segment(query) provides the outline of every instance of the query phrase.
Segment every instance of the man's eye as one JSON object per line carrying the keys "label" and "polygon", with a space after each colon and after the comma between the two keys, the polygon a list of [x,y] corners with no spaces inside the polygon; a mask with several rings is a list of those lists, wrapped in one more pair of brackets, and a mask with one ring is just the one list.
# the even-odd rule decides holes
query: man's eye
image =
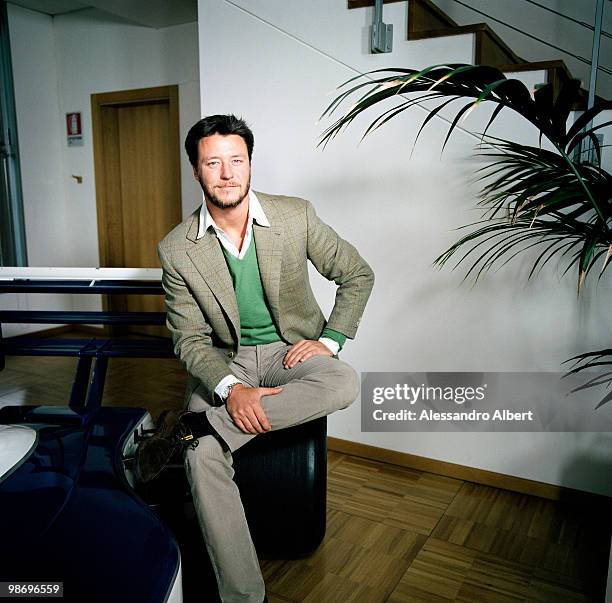
{"label": "man's eye", "polygon": [[231,162],[233,162],[233,164],[241,164],[242,162],[242,160],[240,159],[235,159]]}
{"label": "man's eye", "polygon": [[205,164],[209,167],[214,167],[218,165],[220,163],[217,161],[212,161]]}

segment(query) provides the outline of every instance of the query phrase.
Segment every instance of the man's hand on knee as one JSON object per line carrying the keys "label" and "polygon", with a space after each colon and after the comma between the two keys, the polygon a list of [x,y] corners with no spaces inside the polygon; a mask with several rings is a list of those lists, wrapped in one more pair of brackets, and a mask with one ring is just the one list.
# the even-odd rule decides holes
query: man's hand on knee
{"label": "man's hand on knee", "polygon": [[261,404],[261,398],[266,395],[275,395],[282,391],[283,387],[248,387],[242,384],[237,384],[232,389],[226,403],[226,407],[229,414],[234,422],[243,432],[252,434],[263,433],[270,430],[271,426],[265,414]]}
{"label": "man's hand on knee", "polygon": [[321,342],[316,340],[301,340],[292,346],[287,353],[283,361],[283,366],[286,368],[292,368],[299,363],[303,362],[313,356],[317,355],[334,356],[327,346]]}

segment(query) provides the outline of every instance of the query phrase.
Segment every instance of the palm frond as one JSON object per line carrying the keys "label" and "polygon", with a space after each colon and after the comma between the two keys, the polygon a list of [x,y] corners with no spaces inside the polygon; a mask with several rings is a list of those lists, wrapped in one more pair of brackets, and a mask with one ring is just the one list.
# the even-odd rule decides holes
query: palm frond
{"label": "palm frond", "polygon": [[[578,99],[575,85],[568,84],[560,93],[554,106],[551,101],[543,102],[544,97],[551,97],[551,85],[546,85],[537,91],[534,98],[522,82],[515,79],[509,79],[497,69],[487,66],[460,64],[433,65],[420,71],[396,68],[387,70],[388,75],[373,79],[370,75],[384,73],[386,70],[377,70],[364,75],[364,81],[339,95],[325,110],[321,117],[331,116],[342,103],[357,90],[366,89],[366,93],[352,105],[350,109],[324,132],[321,143],[325,144],[353,121],[355,117],[375,104],[396,95],[416,95],[417,102],[436,97],[442,98],[451,96],[473,99],[471,106],[475,107],[485,101],[490,101],[509,108],[520,114],[556,143],[566,136],[565,122],[569,113],[564,108]],[[354,82],[359,76],[345,83]]]}
{"label": "palm frond", "polygon": [[[574,392],[590,388],[604,386],[612,390],[612,371],[602,373],[601,370],[612,369],[612,349],[604,349],[577,355],[565,361],[564,364],[573,362],[572,368],[565,373],[564,377],[584,371],[598,370],[594,377],[582,385],[572,390]],[[612,401],[612,391],[609,391],[599,402],[595,409],[599,408],[608,402]]]}

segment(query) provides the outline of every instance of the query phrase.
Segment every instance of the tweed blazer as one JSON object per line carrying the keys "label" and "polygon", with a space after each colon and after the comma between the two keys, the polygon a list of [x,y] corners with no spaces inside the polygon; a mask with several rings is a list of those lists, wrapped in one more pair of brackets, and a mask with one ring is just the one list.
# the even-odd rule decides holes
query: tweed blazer
{"label": "tweed blazer", "polygon": [[[318,218],[311,203],[302,199],[256,192],[271,227],[252,224],[257,257],[263,287],[273,319],[282,338],[290,344],[303,339],[318,339],[326,325],[350,338],[354,337],[374,282],[373,271],[354,247]],[[211,227],[198,240],[199,209],[168,234],[157,246],[163,272],[162,282],[166,294],[167,324],[173,338],[175,352],[195,381],[213,398],[214,389],[223,378],[231,372],[228,366],[240,346],[240,318],[231,276],[219,240]],[[309,281],[307,259],[325,277],[338,285],[334,305],[327,322],[314,296]]]}

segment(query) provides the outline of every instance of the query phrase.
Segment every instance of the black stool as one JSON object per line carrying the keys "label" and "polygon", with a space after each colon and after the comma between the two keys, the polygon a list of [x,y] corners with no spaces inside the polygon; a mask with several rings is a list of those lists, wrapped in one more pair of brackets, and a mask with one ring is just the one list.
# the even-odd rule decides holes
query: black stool
{"label": "black stool", "polygon": [[327,456],[326,436],[327,418],[323,417],[313,421],[256,437],[234,454],[235,479],[240,491],[253,540],[260,555],[286,559],[306,556],[315,551],[324,538],[326,525],[326,484]]}

